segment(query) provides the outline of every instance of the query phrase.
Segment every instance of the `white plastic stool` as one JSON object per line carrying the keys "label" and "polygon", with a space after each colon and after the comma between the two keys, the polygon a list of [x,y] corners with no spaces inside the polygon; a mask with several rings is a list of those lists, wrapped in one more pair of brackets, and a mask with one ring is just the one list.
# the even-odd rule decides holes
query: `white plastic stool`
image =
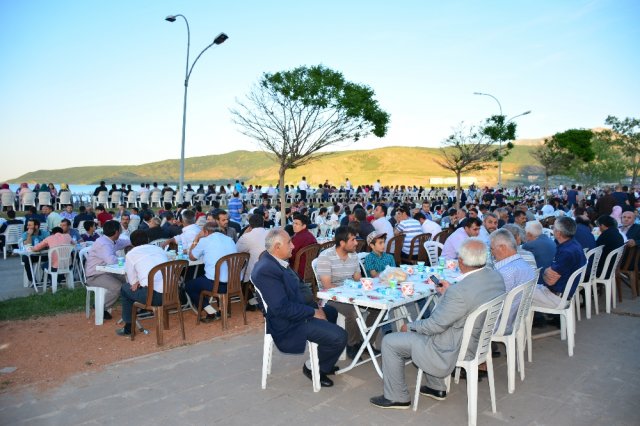
{"label": "white plastic stool", "polygon": [[95,318],[95,325],[102,325],[104,318],[104,308],[105,304],[106,288],[92,286],[88,286],[86,289],[86,318],[90,318],[90,298],[91,300],[90,292],[94,292]]}

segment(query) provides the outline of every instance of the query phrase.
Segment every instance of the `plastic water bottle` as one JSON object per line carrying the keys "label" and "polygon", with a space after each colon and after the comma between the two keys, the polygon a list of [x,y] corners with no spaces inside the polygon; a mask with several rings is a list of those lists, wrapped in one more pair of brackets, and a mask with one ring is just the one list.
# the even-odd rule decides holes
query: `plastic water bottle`
{"label": "plastic water bottle", "polygon": [[178,259],[183,259],[183,246],[180,242],[178,245]]}
{"label": "plastic water bottle", "polygon": [[24,250],[24,242],[22,238],[20,238],[18,242],[18,247],[20,251]]}

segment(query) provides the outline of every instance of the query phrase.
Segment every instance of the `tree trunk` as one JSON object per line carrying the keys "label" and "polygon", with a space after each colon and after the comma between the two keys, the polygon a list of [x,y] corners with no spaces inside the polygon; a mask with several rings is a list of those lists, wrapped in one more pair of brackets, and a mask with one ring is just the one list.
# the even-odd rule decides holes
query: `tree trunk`
{"label": "tree trunk", "polygon": [[457,180],[456,189],[456,199],[455,208],[458,209],[460,208],[461,187],[461,173],[457,171],[456,176]]}
{"label": "tree trunk", "polygon": [[548,191],[549,185],[549,175],[545,173],[545,186],[544,191],[543,198],[546,204]]}
{"label": "tree trunk", "polygon": [[285,176],[286,168],[281,164],[279,171],[279,190],[281,209],[281,218],[280,216],[281,221],[280,225],[281,225],[283,229],[286,225],[286,200],[285,183],[284,185],[285,180]]}

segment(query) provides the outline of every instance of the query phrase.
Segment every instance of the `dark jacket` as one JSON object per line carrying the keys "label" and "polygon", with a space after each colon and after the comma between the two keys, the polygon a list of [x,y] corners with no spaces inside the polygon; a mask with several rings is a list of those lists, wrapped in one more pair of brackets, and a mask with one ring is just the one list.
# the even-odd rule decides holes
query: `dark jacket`
{"label": "dark jacket", "polygon": [[[598,265],[597,272],[598,276],[602,271],[607,257],[611,252],[620,247],[624,244],[624,240],[620,232],[614,226],[605,230],[598,238],[596,242],[597,246],[603,246],[602,254]],[[612,262],[609,266],[606,277],[608,277],[612,269],[613,265]]]}

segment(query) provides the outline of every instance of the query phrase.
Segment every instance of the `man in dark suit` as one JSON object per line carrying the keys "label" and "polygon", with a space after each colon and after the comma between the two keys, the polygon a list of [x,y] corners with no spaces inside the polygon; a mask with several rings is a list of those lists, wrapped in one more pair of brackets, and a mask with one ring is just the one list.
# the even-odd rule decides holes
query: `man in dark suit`
{"label": "man in dark suit", "polygon": [[[403,325],[400,333],[393,333],[385,336],[382,345],[382,367],[384,374],[384,394],[370,399],[371,404],[381,408],[389,408],[404,409],[410,407],[410,397],[404,376],[405,368],[405,361],[408,357],[426,373],[427,385],[420,388],[420,393],[437,400],[446,399],[445,377],[449,376],[454,369],[462,341],[463,330],[467,317],[479,306],[505,293],[505,285],[501,274],[485,266],[487,259],[487,247],[481,239],[469,238],[463,242],[459,250],[459,267],[463,274],[459,282],[453,285],[444,280],[439,281],[444,285],[437,289],[443,296],[429,318]],[[472,335],[468,354],[476,351],[480,330],[476,323],[476,329]]]}
{"label": "man in dark suit", "polygon": [[[608,255],[613,251],[623,246],[624,244],[624,239],[617,227],[617,223],[615,219],[608,215],[603,215],[598,218],[597,221],[601,233],[596,241],[596,246],[603,246],[601,257],[597,270],[597,274],[600,275],[606,261]],[[614,264],[610,264],[606,276],[609,276],[611,270]]]}
{"label": "man in dark suit", "polygon": [[[293,245],[288,234],[280,229],[272,229],[267,235],[265,242],[266,251],[254,267],[251,276],[252,281],[262,296],[267,328],[279,350],[285,353],[304,353],[306,342],[310,341],[318,344],[318,352],[320,375],[320,382],[323,387],[333,386],[333,382],[327,375],[335,373],[335,365],[347,342],[347,332],[335,324],[338,312],[330,306],[319,308],[313,299],[311,292],[301,291],[305,285],[291,268],[287,261],[291,256]],[[305,364],[302,372],[311,380],[311,369]]]}

